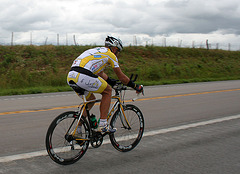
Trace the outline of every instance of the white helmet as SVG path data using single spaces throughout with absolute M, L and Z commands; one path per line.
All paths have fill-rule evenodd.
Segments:
M 115 37 L 107 36 L 106 40 L 105 41 L 105 46 L 108 47 L 116 47 L 120 50 L 118 51 L 122 51 L 123 47 L 122 45 L 122 41 L 119 39 L 113 38 Z

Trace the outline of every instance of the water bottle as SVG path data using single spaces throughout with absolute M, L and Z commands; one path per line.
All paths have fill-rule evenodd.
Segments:
M 98 123 L 95 115 L 92 114 L 90 117 L 90 123 L 92 128 L 96 129 L 98 127 Z

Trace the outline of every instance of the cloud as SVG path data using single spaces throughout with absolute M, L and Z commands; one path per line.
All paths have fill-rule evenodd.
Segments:
M 180 7 L 173 5 L 175 1 L 170 1 L 166 3 L 166 7 L 170 9 L 175 15 L 172 21 L 171 25 L 168 25 L 169 29 L 177 33 L 210 33 L 216 31 L 220 29 L 225 29 L 227 32 L 230 29 L 235 29 L 235 33 L 239 33 L 239 22 L 236 22 L 240 20 L 239 12 L 240 14 L 239 2 L 234 0 L 232 1 L 227 1 L 223 0 L 219 1 L 211 0 L 207 1 L 203 0 L 204 1 L 184 1 Z
M 1 27 L 3 30 L 12 31 L 19 31 L 23 32 L 31 30 L 37 30 L 46 29 L 50 27 L 51 20 L 48 20 L 54 17 L 52 12 L 50 13 L 49 14 L 49 9 L 45 8 L 41 10 L 39 8 L 40 6 L 33 1 L 31 2 L 27 2 L 23 1 L 22 3 L 16 4 L 5 4 L 7 8 L 0 8 L 4 10 L 2 10 L 0 15 L 1 17 L 1 23 L 2 23 Z
M 140 35 L 149 40 L 160 35 L 193 34 L 211 34 L 216 32 L 220 35 L 227 34 L 231 34 L 240 35 L 240 2 L 237 0 L 202 0 L 200 1 L 190 0 L 113 0 L 43 0 L 39 1 L 35 0 L 2 0 L 0 6 L 1 9 L 0 14 L 0 39 L 10 35 L 11 32 L 32 32 L 43 40 L 50 35 L 56 35 L 57 32 L 61 35 L 72 34 L 88 36 L 92 34 L 96 37 L 101 38 L 109 34 L 114 34 L 121 35 L 121 37 L 137 35 Z
M 2 6 L 9 7 L 1 11 L 1 21 L 4 25 L 0 26 L 3 30 L 16 31 L 47 30 L 56 32 L 60 32 L 64 31 L 85 33 L 96 32 L 112 32 L 124 32 L 128 33 L 156 35 L 166 33 L 209 33 L 221 29 L 235 29 L 238 34 L 240 13 L 238 2 L 233 0 L 232 3 L 224 0 L 220 1 L 212 0 L 207 1 L 181 0 L 157 1 L 138 0 L 125 1 L 121 0 L 109 1 L 98 0 L 78 1 L 55 0 L 45 1 L 47 0 L 35 1 L 24 0 L 20 1 L 8 1 Z

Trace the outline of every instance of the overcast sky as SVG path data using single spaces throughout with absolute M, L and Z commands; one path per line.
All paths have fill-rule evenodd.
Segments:
M 59 36 L 60 44 L 72 44 L 74 34 L 78 44 L 102 44 L 107 35 L 118 37 L 123 41 L 125 46 L 135 42 L 135 37 L 137 40 L 137 44 L 155 44 L 159 45 L 164 44 L 166 38 L 167 44 L 178 45 L 192 45 L 193 41 L 197 45 L 204 44 L 207 38 L 211 44 L 226 44 L 230 43 L 240 48 L 240 0 L 0 0 L 0 44 L 10 44 L 12 32 L 14 32 L 14 43 L 29 43 L 31 37 L 33 44 L 44 44 L 44 42 L 56 44 L 57 33 Z

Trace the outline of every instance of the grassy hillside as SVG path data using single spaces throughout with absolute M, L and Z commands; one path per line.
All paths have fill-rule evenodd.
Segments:
M 119 54 L 119 62 L 122 69 L 127 75 L 134 73 L 139 75 L 138 82 L 146 85 L 159 84 L 182 83 L 204 81 L 221 80 L 240 79 L 240 52 L 235 50 L 235 52 L 219 50 L 193 49 L 188 48 L 162 47 L 149 46 L 147 47 L 127 47 Z M 0 95 L 2 95 L 48 92 L 71 90 L 66 84 L 66 76 L 74 59 L 85 50 L 92 47 L 90 46 L 53 46 L 49 45 L 47 46 L 0 46 Z M 106 72 L 111 76 L 115 77 L 111 68 L 108 68 Z

